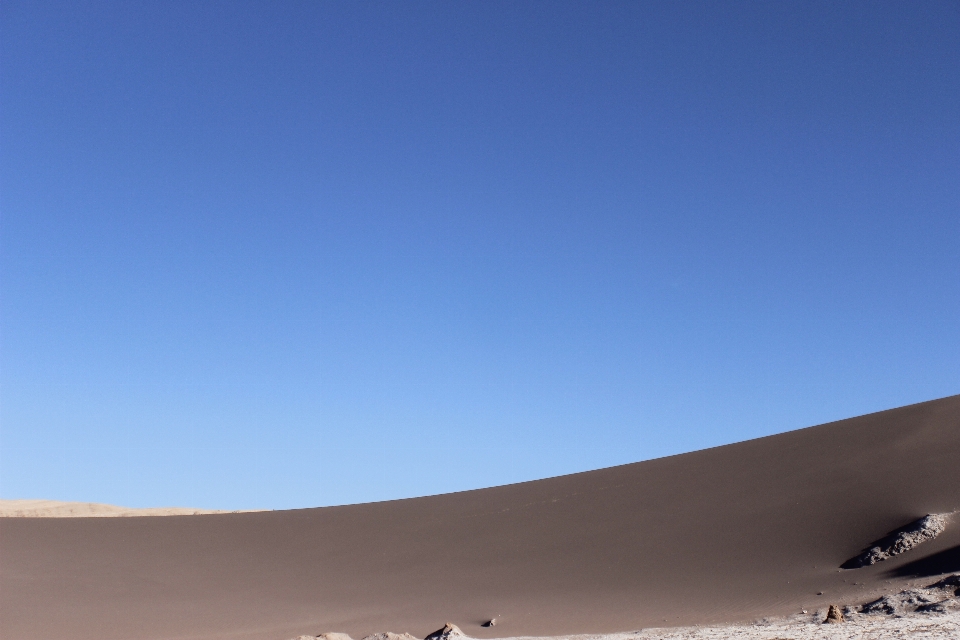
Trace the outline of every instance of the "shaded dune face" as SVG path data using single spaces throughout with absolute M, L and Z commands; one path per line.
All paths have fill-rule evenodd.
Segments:
M 0 635 L 4 638 L 283 638 L 338 630 L 359 638 L 378 631 L 409 632 L 421 638 L 449 620 L 474 637 L 614 632 L 645 627 L 735 621 L 868 601 L 952 562 L 960 537 L 960 518 L 955 517 L 937 538 L 875 565 L 844 571 L 839 566 L 872 542 L 928 514 L 960 511 L 960 395 L 948 398 L 700 452 L 545 480 L 462 493 L 380 503 L 290 511 L 151 518 L 0 519 Z M 496 617 L 496 627 L 479 626 Z

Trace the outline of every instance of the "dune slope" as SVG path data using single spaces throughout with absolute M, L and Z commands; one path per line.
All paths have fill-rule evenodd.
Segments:
M 281 640 L 303 633 L 345 631 L 357 638 L 376 631 L 409 632 L 421 637 L 449 620 L 474 637 L 616 632 L 646 627 L 735 621 L 864 601 L 880 593 L 904 588 L 955 563 L 960 537 L 958 516 L 938 537 L 896 557 L 860 569 L 839 571 L 838 567 L 887 534 L 927 514 L 960 510 L 960 396 L 947 398 L 737 444 L 662 459 L 516 485 L 409 500 L 306 510 L 144 518 L 0 518 L 0 636 L 6 639 L 241 638 Z M 479 626 L 496 615 L 497 627 Z

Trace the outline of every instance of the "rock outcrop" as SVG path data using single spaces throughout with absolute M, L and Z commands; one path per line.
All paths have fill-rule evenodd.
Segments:
M 900 616 L 915 612 L 922 613 L 944 613 L 951 611 L 960 610 L 960 574 L 954 574 L 932 584 L 925 588 L 906 590 L 896 594 L 884 596 L 861 607 L 861 613 L 868 614 L 882 614 Z
M 838 606 L 834 605 L 830 605 L 824 622 L 825 624 L 840 623 L 844 622 L 844 616 L 842 612 Z
M 906 526 L 892 532 L 883 538 L 875 542 L 857 556 L 844 563 L 840 568 L 849 569 L 854 569 L 872 565 L 910 550 L 923 543 L 936 537 L 945 530 L 950 514 L 930 514 L 913 522 Z
M 454 624 L 448 622 L 440 629 L 426 636 L 425 640 L 456 640 L 460 638 L 464 638 L 465 634 Z

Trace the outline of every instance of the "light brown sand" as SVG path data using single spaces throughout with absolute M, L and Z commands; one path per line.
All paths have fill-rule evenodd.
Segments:
M 126 517 L 212 514 L 217 513 L 241 513 L 235 512 L 177 507 L 133 508 L 97 503 L 65 502 L 50 500 L 26 499 L 12 500 L 0 499 L 0 517 Z
M 276 640 L 335 629 L 359 638 L 382 630 L 407 631 L 420 638 L 450 620 L 475 638 L 621 632 L 632 629 L 736 622 L 861 601 L 929 580 L 927 576 L 957 561 L 960 528 L 955 521 L 935 539 L 894 558 L 860 569 L 839 572 L 838 566 L 892 530 L 929 513 L 948 513 L 960 510 L 960 396 L 948 398 L 710 450 L 546 480 L 447 495 L 372 504 L 288 511 L 153 518 L 0 518 L 0 637 L 13 639 L 240 638 Z M 479 626 L 495 615 L 500 622 L 493 629 Z

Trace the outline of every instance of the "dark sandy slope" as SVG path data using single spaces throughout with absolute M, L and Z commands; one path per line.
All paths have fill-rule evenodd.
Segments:
M 242 514 L 96 519 L 0 519 L 0 636 L 5 639 L 256 638 L 279 640 L 306 632 L 345 631 L 357 638 L 377 630 L 408 631 L 420 637 L 450 620 L 477 637 L 619 631 L 643 627 L 740 620 L 860 601 L 879 590 L 900 587 L 914 575 L 957 569 L 960 517 L 939 538 L 897 558 L 869 568 L 839 572 L 837 567 L 874 539 L 924 514 L 960 510 L 960 395 L 949 398 L 709 450 L 552 479 L 462 493 L 356 506 Z M 478 625 L 494 615 L 502 622 L 487 630 Z

